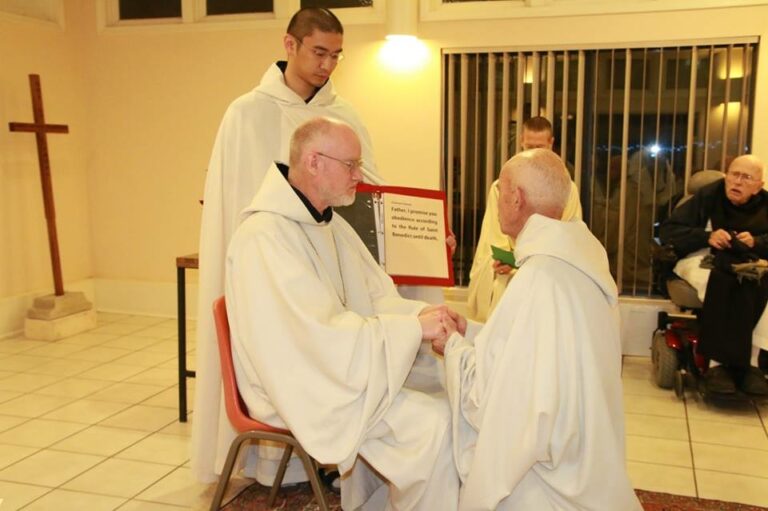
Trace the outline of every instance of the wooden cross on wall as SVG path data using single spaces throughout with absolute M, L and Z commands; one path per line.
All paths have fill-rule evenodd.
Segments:
M 9 122 L 10 132 L 35 132 L 45 213 L 48 232 L 48 237 L 54 281 L 55 296 L 64 296 L 60 258 L 58 245 L 53 194 L 47 140 L 47 133 L 68 133 L 68 125 L 45 124 L 43 104 L 39 75 L 31 74 L 29 78 L 33 109 L 33 123 Z

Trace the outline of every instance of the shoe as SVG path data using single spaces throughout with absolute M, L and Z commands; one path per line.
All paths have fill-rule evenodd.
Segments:
M 709 392 L 715 394 L 732 394 L 736 393 L 736 386 L 730 373 L 724 366 L 720 365 L 709 369 L 703 376 L 705 389 Z
M 760 349 L 758 356 L 758 367 L 764 375 L 768 376 L 768 350 Z
M 745 372 L 739 383 L 739 389 L 748 394 L 764 396 L 768 394 L 768 383 L 762 373 L 761 370 L 755 367 L 750 367 Z
M 320 479 L 327 490 L 337 494 L 341 494 L 340 480 L 340 473 L 336 470 L 333 469 L 327 470 L 323 468 L 318 468 L 318 474 Z

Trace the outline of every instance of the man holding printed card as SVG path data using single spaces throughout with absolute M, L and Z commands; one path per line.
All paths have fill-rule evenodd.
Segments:
M 512 251 L 514 247 L 514 240 L 501 232 L 498 213 L 499 183 L 497 179 L 492 184 L 487 196 L 487 203 L 477 247 L 470 274 L 468 303 L 469 315 L 477 321 L 486 321 L 500 299 L 514 270 Z M 521 146 L 523 150 L 542 148 L 551 150 L 554 142 L 552 125 L 546 118 L 538 116 L 526 120 L 523 125 Z M 580 219 L 582 214 L 578 190 L 572 182 L 570 192 L 562 218 L 563 220 Z

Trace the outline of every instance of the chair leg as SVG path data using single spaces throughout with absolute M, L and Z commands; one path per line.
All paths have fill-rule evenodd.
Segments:
M 267 503 L 268 507 L 272 508 L 274 504 L 277 494 L 282 484 L 289 460 L 293 451 L 293 446 L 287 443 L 284 452 L 269 494 Z
M 311 486 L 319 507 L 321 511 L 329 511 L 328 503 L 327 503 L 323 487 L 319 479 L 317 465 L 314 459 L 310 457 L 302 447 L 297 446 L 296 451 L 302 462 L 307 473 Z
M 233 442 L 230 447 L 224 467 L 220 476 L 216 491 L 210 507 L 210 511 L 219 511 L 226 490 L 238 455 L 242 444 L 250 438 L 248 434 L 241 434 Z

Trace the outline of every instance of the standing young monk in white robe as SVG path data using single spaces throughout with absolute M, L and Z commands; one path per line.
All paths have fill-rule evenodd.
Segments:
M 458 502 L 458 479 L 452 459 L 450 437 L 450 412 L 447 400 L 402 387 L 423 340 L 445 335 L 447 330 L 464 327 L 463 319 L 445 307 L 403 299 L 350 226 L 330 208 L 353 203 L 356 185 L 362 179 L 360 143 L 350 126 L 319 117 L 299 127 L 293 136 L 289 168 L 273 164 L 229 246 L 226 268 L 226 296 L 238 387 L 252 417 L 275 426 L 289 428 L 309 454 L 322 463 L 338 464 L 341 474 L 352 472 L 342 480 L 342 503 L 345 509 L 414 509 L 450 511 Z M 385 479 L 376 477 L 366 463 Z
M 191 465 L 196 478 L 204 482 L 214 481 L 221 470 L 229 446 L 235 435 L 226 416 L 221 395 L 220 365 L 211 305 L 224 291 L 224 257 L 231 237 L 240 221 L 239 214 L 249 204 L 262 182 L 266 170 L 274 161 L 287 162 L 290 136 L 300 124 L 319 115 L 341 120 L 352 126 L 360 139 L 365 167 L 362 171 L 366 182 L 378 184 L 382 182 L 375 165 L 370 137 L 354 109 L 335 93 L 330 77 L 342 56 L 343 26 L 329 10 L 308 8 L 298 11 L 290 22 L 284 40 L 287 59 L 270 66 L 255 89 L 235 100 L 226 111 L 217 135 L 206 178 L 199 253 L 200 261 L 198 303 L 196 388 L 191 443 Z M 264 450 L 258 463 L 249 463 L 249 473 L 265 484 L 271 484 L 282 450 Z M 439 366 L 433 357 L 421 356 L 418 363 L 422 381 L 437 379 Z M 288 483 L 306 480 L 302 465 L 292 461 L 283 480 Z M 437 295 L 426 297 L 430 302 L 438 301 L 440 294 L 437 287 Z
M 493 259 L 491 245 L 510 251 L 514 249 L 514 240 L 501 231 L 498 212 L 498 200 L 499 194 L 498 179 L 491 184 L 487 196 L 485 213 L 482 221 L 481 230 L 471 268 L 467 302 L 470 318 L 485 323 L 499 302 L 512 276 L 513 268 Z M 522 126 L 521 149 L 526 150 L 540 148 L 553 149 L 554 139 L 551 123 L 544 117 L 538 116 L 527 119 Z M 561 220 L 581 219 L 582 213 L 578 191 L 575 183 L 571 182 L 570 194 Z
M 520 267 L 486 325 L 472 324 L 465 336 L 455 332 L 449 339 L 432 342 L 438 353 L 444 348 L 448 389 L 453 413 L 454 453 L 462 482 L 460 505 L 461 510 L 602 510 L 641 511 L 625 469 L 618 298 L 605 251 L 581 220 L 560 221 L 571 183 L 561 159 L 549 150 L 537 149 L 519 154 L 506 163 L 501 173 L 499 211 L 502 231 L 516 239 L 515 255 Z

